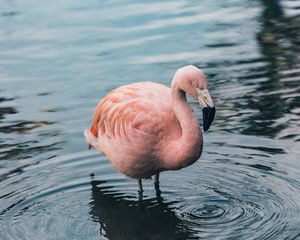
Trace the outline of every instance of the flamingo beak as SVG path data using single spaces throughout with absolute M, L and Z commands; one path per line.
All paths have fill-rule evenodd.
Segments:
M 208 89 L 200 89 L 196 88 L 198 101 L 199 101 L 200 107 L 202 109 L 203 115 L 203 127 L 204 131 L 207 131 L 212 123 L 214 119 L 215 115 L 215 109 L 213 101 L 209 93 Z

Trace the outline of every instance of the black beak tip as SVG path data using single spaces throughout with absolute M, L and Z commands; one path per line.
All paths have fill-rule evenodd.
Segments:
M 215 107 L 206 107 L 202 109 L 203 115 L 203 127 L 204 131 L 207 131 L 212 123 L 214 119 L 215 115 Z

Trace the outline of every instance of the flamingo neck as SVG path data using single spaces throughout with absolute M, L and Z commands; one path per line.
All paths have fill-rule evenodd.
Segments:
M 174 169 L 178 169 L 189 165 L 193 163 L 200 157 L 202 150 L 202 134 L 199 123 L 193 113 L 192 109 L 188 103 L 186 97 L 186 93 L 180 88 L 180 84 L 177 84 L 178 81 L 173 81 L 171 89 L 172 104 L 174 112 L 180 124 L 181 130 L 181 134 L 180 138 L 176 141 L 175 145 L 177 150 L 175 156 L 173 156 L 172 164 Z

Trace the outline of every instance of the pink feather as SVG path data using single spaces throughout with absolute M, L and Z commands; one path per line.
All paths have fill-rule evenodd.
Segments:
M 108 157 L 114 166 L 122 173 L 134 179 L 148 178 L 157 173 L 167 170 L 176 170 L 193 164 L 201 155 L 203 142 L 202 139 L 202 133 L 198 122 L 193 113 L 191 108 L 187 102 L 184 91 L 195 98 L 196 94 L 192 88 L 192 84 L 196 84 L 202 87 L 207 87 L 207 83 L 204 75 L 198 68 L 192 66 L 188 66 L 178 70 L 175 75 L 173 80 L 171 89 L 163 85 L 151 82 L 140 82 L 120 87 L 112 91 L 100 101 L 95 111 L 92 124 L 90 130 L 85 130 L 86 139 L 89 145 L 94 147 Z

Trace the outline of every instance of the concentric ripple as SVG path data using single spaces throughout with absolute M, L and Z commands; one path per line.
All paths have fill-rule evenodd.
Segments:
M 180 202 L 176 206 L 176 213 L 178 217 L 194 230 L 196 234 L 199 238 L 206 237 L 215 238 L 220 235 L 225 239 L 283 239 L 298 236 L 299 232 L 298 227 L 299 221 L 300 194 L 299 169 L 294 172 L 287 171 L 292 166 L 287 166 L 288 158 L 283 159 L 278 155 L 276 161 L 269 162 L 268 151 L 272 152 L 277 149 L 267 147 L 271 145 L 271 140 L 260 139 L 257 141 L 264 141 L 266 146 L 265 151 L 260 157 L 253 158 L 254 153 L 259 154 L 253 147 L 244 146 L 247 150 L 242 150 L 235 146 L 235 154 L 221 158 L 219 157 L 231 148 L 226 147 L 216 148 L 218 152 L 208 154 L 207 159 L 203 162 L 197 164 L 198 170 L 198 179 L 193 181 L 200 183 L 197 187 L 190 182 L 189 190 L 184 190 L 181 194 Z M 186 176 L 182 181 L 189 182 L 190 179 Z M 230 145 L 236 144 L 233 140 Z M 293 186 L 288 183 L 293 181 Z M 214 160 L 215 156 L 220 159 Z M 246 136 L 243 140 L 247 140 Z M 223 153 L 219 152 L 219 148 Z M 196 177 L 196 173 L 192 175 Z
M 0 221 L 2 222 L 0 229 L 0 239 L 45 239 L 63 239 L 67 236 L 72 236 L 72 239 L 92 239 L 97 233 L 96 224 L 90 220 L 88 213 L 89 212 L 88 203 L 90 201 L 91 175 L 93 170 L 100 171 L 104 182 L 112 178 L 111 182 L 118 185 L 118 181 L 122 181 L 122 176 L 116 174 L 107 161 L 94 152 L 88 154 L 85 152 L 65 156 L 57 158 L 53 158 L 33 166 L 28 166 L 24 168 L 25 174 L 15 176 L 1 183 L 4 189 L 9 189 L 16 181 L 20 182 L 18 188 L 9 195 L 1 197 Z M 35 179 L 33 183 L 31 179 Z

